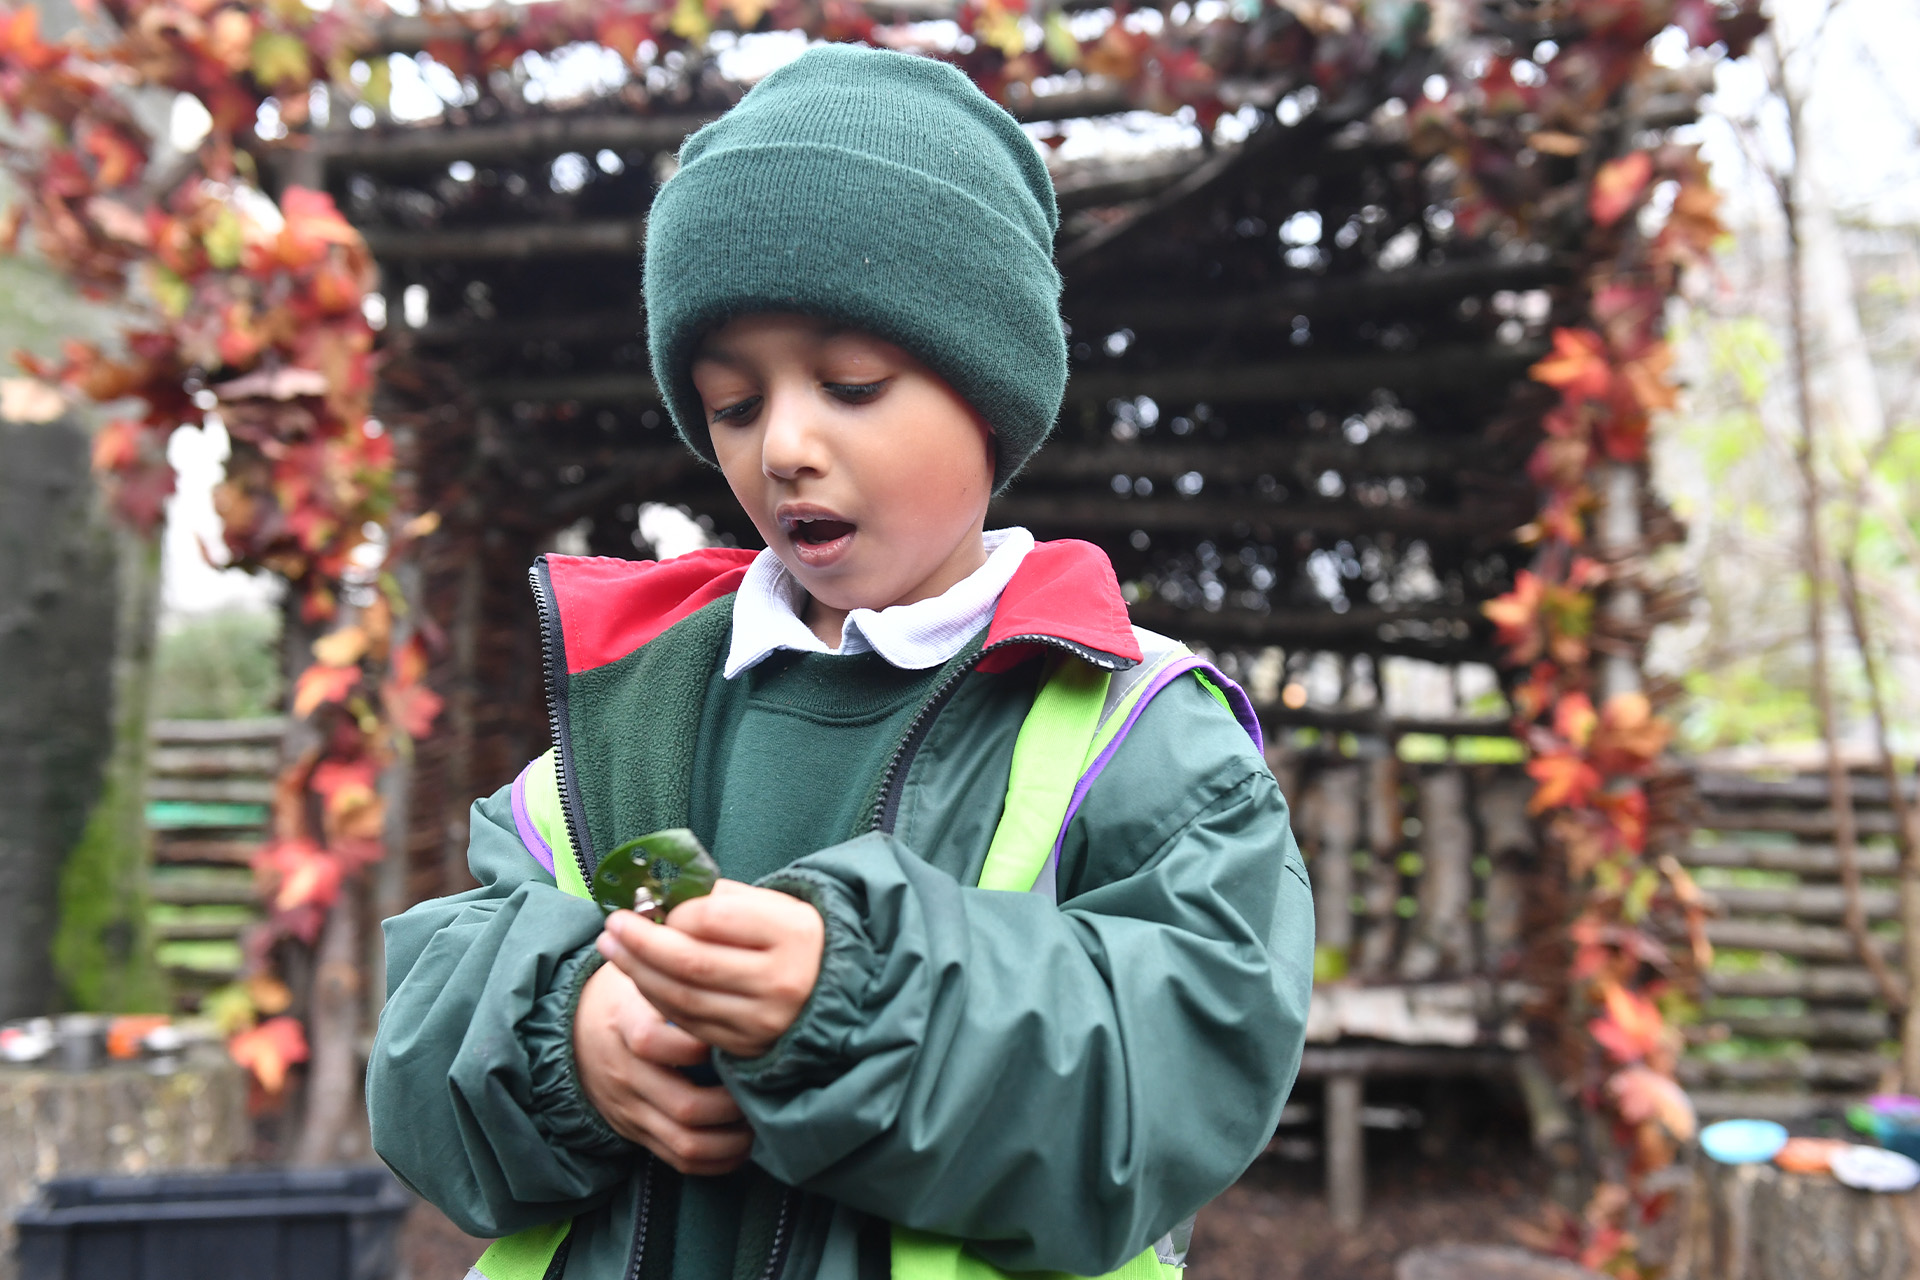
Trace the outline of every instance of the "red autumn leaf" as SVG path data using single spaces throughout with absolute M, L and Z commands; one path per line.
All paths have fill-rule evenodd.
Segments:
M 1523 569 L 1516 572 L 1513 590 L 1483 604 L 1481 612 L 1495 624 L 1499 644 L 1512 648 L 1511 660 L 1517 664 L 1531 661 L 1539 652 L 1539 612 L 1546 589 L 1546 581 L 1532 571 Z
M 348 761 L 330 759 L 323 761 L 312 770 L 308 784 L 313 791 L 330 800 L 336 793 L 350 787 L 372 787 L 378 779 L 378 769 L 373 760 L 363 757 Z
M 1575 691 L 1561 698 L 1555 707 L 1554 731 L 1557 736 L 1576 747 L 1584 748 L 1588 743 L 1600 718 L 1587 694 Z
M 1653 172 L 1652 158 L 1647 152 L 1636 151 L 1609 161 L 1601 166 L 1595 177 L 1589 200 L 1589 210 L 1595 222 L 1602 227 L 1609 227 L 1619 221 L 1637 202 L 1649 183 Z
M 32 3 L 11 12 L 0 8 L 0 61 L 12 61 L 28 72 L 48 71 L 65 59 L 65 50 L 56 45 L 48 45 L 40 40 L 38 9 Z
M 95 436 L 92 445 L 92 465 L 97 472 L 108 473 L 125 471 L 133 466 L 141 457 L 144 431 L 140 424 L 126 419 L 116 419 L 105 424 Z
M 1589 1032 L 1607 1053 L 1622 1064 L 1640 1061 L 1658 1053 L 1666 1044 L 1669 1032 L 1658 1009 L 1648 998 L 1610 981 L 1602 988 L 1603 1013 L 1589 1022 Z
M 1585 805 L 1602 784 L 1601 775 L 1583 758 L 1571 751 L 1551 751 L 1538 755 L 1527 763 L 1526 770 L 1538 785 L 1528 808 L 1536 814 L 1555 808 L 1577 808 Z
M 283 264 L 296 269 L 312 265 L 324 258 L 329 247 L 335 245 L 358 248 L 362 245 L 359 235 L 340 214 L 331 196 L 324 192 L 292 185 L 282 194 L 280 205 L 285 221 L 277 239 L 277 254 Z
M 1612 836 L 1619 846 L 1637 855 L 1644 852 L 1647 839 L 1649 807 L 1645 794 L 1638 786 L 1622 790 L 1601 792 L 1595 795 L 1594 804 L 1605 820 Z
M 295 716 L 302 719 L 310 715 L 321 706 L 343 701 L 360 681 L 363 672 L 357 667 L 331 667 L 321 664 L 315 664 L 302 673 L 296 682 L 292 709 Z
M 113 126 L 91 122 L 81 127 L 78 137 L 79 147 L 96 162 L 96 182 L 100 188 L 110 190 L 120 187 L 137 178 L 145 165 L 145 152 Z
M 299 1021 L 289 1016 L 278 1016 L 237 1034 L 228 1041 L 228 1051 L 233 1061 L 252 1072 L 266 1093 L 278 1094 L 284 1085 L 290 1066 L 308 1061 L 309 1049 L 304 1029 Z
M 1664 750 L 1672 734 L 1672 725 L 1654 714 L 1649 700 L 1641 693 L 1622 693 L 1610 698 L 1602 711 L 1592 743 L 1592 756 L 1597 767 L 1611 774 L 1626 774 L 1642 771 Z
M 395 653 L 389 677 L 382 687 L 383 704 L 392 722 L 412 738 L 425 737 L 444 704 L 442 699 L 423 683 L 427 662 L 425 647 L 419 637 L 415 635 Z
M 1700 1122 L 1693 1112 L 1693 1102 L 1673 1079 L 1646 1067 L 1621 1067 L 1607 1083 L 1607 1090 L 1620 1110 L 1620 1118 L 1632 1125 L 1659 1124 L 1678 1142 L 1689 1141 Z
M 1567 400 L 1603 399 L 1612 385 L 1613 373 L 1604 339 L 1589 329 L 1559 328 L 1554 331 L 1552 351 L 1528 370 L 1534 380 L 1559 389 Z
M 256 874 L 272 886 L 274 911 L 283 912 L 307 906 L 323 909 L 332 905 L 339 893 L 343 870 L 340 861 L 308 839 L 276 841 L 257 852 L 252 862 Z

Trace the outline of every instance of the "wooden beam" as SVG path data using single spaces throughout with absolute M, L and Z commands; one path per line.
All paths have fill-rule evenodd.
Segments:
M 1839 876 L 1840 868 L 1837 852 L 1830 845 L 1774 845 L 1731 843 L 1694 844 L 1680 855 L 1680 861 L 1689 868 L 1720 867 L 1786 872 L 1815 876 Z M 1856 857 L 1861 873 L 1868 876 L 1886 876 L 1896 874 L 1900 866 L 1897 850 L 1884 846 L 1868 846 L 1857 851 Z
M 380 172 L 441 168 L 460 160 L 482 166 L 524 157 L 549 156 L 571 151 L 590 154 L 601 149 L 656 152 L 676 150 L 690 133 L 719 116 L 717 112 L 646 115 L 626 110 L 617 114 L 557 112 L 501 124 L 420 126 L 362 130 L 328 130 L 312 133 L 310 148 L 331 170 Z
M 1062 307 L 1078 331 L 1104 334 L 1124 327 L 1143 332 L 1289 327 L 1296 316 L 1325 317 L 1391 312 L 1425 304 L 1451 304 L 1464 296 L 1551 286 L 1571 280 L 1574 268 L 1567 260 L 1544 255 L 1517 260 L 1468 261 L 1409 267 L 1399 271 L 1370 271 L 1351 276 L 1301 280 L 1253 295 L 1176 298 L 1144 296 L 1080 301 L 1069 294 Z
M 1678 1075 L 1683 1085 L 1705 1082 L 1737 1083 L 1742 1084 L 1813 1082 L 1866 1086 L 1874 1084 L 1884 1072 L 1896 1065 L 1892 1058 L 1873 1053 L 1812 1053 L 1718 1061 L 1684 1058 L 1679 1065 Z
M 656 405 L 660 403 L 656 385 L 651 377 L 642 374 L 602 373 L 541 377 L 515 377 L 477 380 L 471 386 L 478 399 L 497 403 L 516 401 L 554 403 L 572 401 L 587 403 L 623 403 Z
M 1412 537 L 1480 539 L 1493 544 L 1505 541 L 1532 513 L 1521 501 L 1483 502 L 1464 509 L 1423 506 L 1368 507 L 1357 504 L 1271 502 L 1249 497 L 1125 498 L 1109 493 L 1025 493 L 1017 491 L 994 502 L 990 519 L 1032 527 L 1160 531 L 1224 530 L 1240 524 L 1256 530 L 1352 535 L 1394 533 Z
M 1695 1036 L 1701 1044 L 1709 1042 L 1722 1033 L 1747 1039 L 1784 1040 L 1813 1043 L 1845 1043 L 1875 1045 L 1895 1037 L 1888 1014 L 1856 1009 L 1825 1009 L 1804 1014 L 1786 1015 L 1703 1015 Z
M 1364 1211 L 1364 1137 L 1360 1115 L 1363 1104 L 1363 1078 L 1354 1072 L 1329 1075 L 1325 1082 L 1324 1132 L 1326 1152 L 1326 1183 L 1330 1218 L 1337 1228 L 1351 1230 L 1359 1227 Z
M 1299 1071 L 1302 1078 L 1321 1078 L 1343 1074 L 1370 1076 L 1425 1076 L 1432 1075 L 1505 1077 L 1513 1072 L 1516 1054 L 1497 1048 L 1464 1048 L 1378 1044 L 1306 1046 Z
M 1858 960 L 1859 953 L 1851 936 L 1843 929 L 1793 923 L 1770 923 L 1739 920 L 1707 920 L 1704 926 L 1706 937 L 1715 947 L 1776 952 L 1786 956 L 1812 960 L 1848 962 Z M 1873 941 L 1883 954 L 1892 955 L 1898 951 L 1898 938 L 1873 935 Z
M 1788 887 L 1717 887 L 1704 891 L 1708 900 L 1728 915 L 1787 915 L 1799 920 L 1841 920 L 1845 913 L 1844 890 L 1838 885 Z M 1896 889 L 1863 888 L 1860 892 L 1862 907 L 1869 918 L 1877 920 L 1893 919 L 1898 915 L 1899 897 Z
M 1863 967 L 1812 966 L 1781 972 L 1707 973 L 1702 978 L 1708 998 L 1731 999 L 1797 999 L 1817 1001 L 1874 1001 L 1881 993 L 1870 973 Z
M 1834 814 L 1828 810 L 1737 809 L 1714 808 L 1702 810 L 1695 817 L 1694 826 L 1698 829 L 1722 831 L 1773 832 L 1803 836 L 1832 837 L 1835 825 Z M 1892 812 L 1867 810 L 1855 814 L 1855 828 L 1860 835 L 1893 835 L 1897 826 Z
M 517 224 L 471 228 L 452 228 L 417 231 L 362 226 L 361 232 L 375 258 L 390 261 L 451 261 L 522 260 L 532 258 L 575 256 L 630 258 L 637 266 L 645 229 L 644 219 L 605 219 L 543 224 Z
M 1778 780 L 1766 780 L 1743 774 L 1700 772 L 1695 779 L 1695 788 L 1701 796 L 1728 805 L 1748 803 L 1763 805 L 1810 804 L 1824 808 L 1829 800 L 1828 784 L 1824 776 L 1802 776 Z M 1883 807 L 1890 803 L 1890 792 L 1883 778 L 1854 775 L 1848 780 L 1855 805 L 1865 804 Z M 1903 786 L 1909 799 L 1920 795 L 1920 789 L 1910 777 Z
M 1546 353 L 1544 344 L 1533 342 L 1507 347 L 1448 345 L 1399 354 L 1325 356 L 1306 351 L 1290 352 L 1267 363 L 1254 365 L 1127 370 L 1090 370 L 1074 374 L 1065 396 L 1070 403 L 1101 402 L 1145 394 L 1162 404 L 1221 403 L 1307 399 L 1380 389 L 1418 391 L 1496 386 L 1521 379 L 1526 368 Z
M 1135 623 L 1190 642 L 1225 648 L 1255 648 L 1277 645 L 1343 652 L 1360 652 L 1428 657 L 1463 657 L 1483 647 L 1479 614 L 1468 608 L 1422 616 L 1419 610 L 1355 610 L 1343 615 L 1328 611 L 1280 610 L 1262 614 L 1243 610 L 1182 609 L 1150 603 L 1131 606 L 1129 612 Z M 1382 635 L 1383 628 L 1409 623 L 1429 626 L 1463 620 L 1473 628 L 1467 637 L 1402 634 Z
M 1532 441 L 1489 442 L 1475 435 L 1439 436 L 1423 431 L 1384 433 L 1357 445 L 1336 434 L 1304 436 L 1278 429 L 1255 438 L 1219 444 L 1172 436 L 1163 431 L 1148 440 L 1081 445 L 1060 441 L 1040 451 L 1020 474 L 1020 482 L 1108 482 L 1114 475 L 1167 477 L 1196 472 L 1208 477 L 1243 479 L 1263 474 L 1313 476 L 1331 470 L 1344 474 L 1404 476 L 1445 472 L 1489 473 L 1508 480 L 1531 450 Z

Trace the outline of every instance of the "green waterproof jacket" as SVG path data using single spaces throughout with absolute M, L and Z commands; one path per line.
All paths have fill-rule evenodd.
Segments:
M 872 787 L 861 829 L 761 881 L 811 901 L 827 922 L 821 978 L 797 1022 L 763 1058 L 715 1054 L 715 1066 L 755 1130 L 751 1167 L 761 1186 L 744 1219 L 735 1280 L 886 1280 L 888 1223 L 955 1238 L 999 1269 L 1102 1275 L 1139 1254 L 1238 1178 L 1270 1137 L 1299 1065 L 1311 983 L 1313 904 L 1284 801 L 1250 734 L 1245 704 L 1182 678 L 1157 691 L 1074 809 L 1057 849 L 1057 904 L 1042 895 L 973 888 L 1003 806 L 1015 739 L 1034 696 L 1040 657 L 1062 650 L 1112 670 L 1141 658 L 1106 557 L 1085 543 L 1039 545 L 1004 592 L 991 625 L 946 667 Z M 670 1276 L 677 1174 L 611 1130 L 583 1096 L 571 1058 L 571 1018 L 582 984 L 598 965 L 599 908 L 558 889 L 548 849 L 510 788 L 473 806 L 469 860 L 479 888 L 419 905 L 386 925 L 388 995 L 366 1081 L 375 1148 L 396 1173 L 467 1232 L 488 1237 L 572 1222 L 551 1272 L 575 1280 Z M 727 650 L 732 599 L 749 554 L 715 549 L 655 564 L 552 556 L 537 564 L 561 805 L 582 872 L 622 839 L 685 822 L 692 753 L 707 684 Z

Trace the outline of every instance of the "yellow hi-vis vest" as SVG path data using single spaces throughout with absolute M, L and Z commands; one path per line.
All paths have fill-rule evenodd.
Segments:
M 1055 852 L 1082 778 L 1131 724 L 1140 701 L 1165 685 L 1170 671 L 1197 665 L 1187 647 L 1141 632 L 1142 642 L 1150 641 L 1145 662 L 1116 675 L 1067 655 L 1054 660 L 1016 739 L 1005 803 L 978 880 L 978 888 L 1015 892 L 1037 892 L 1057 901 Z M 959 1240 L 894 1225 L 891 1232 L 891 1280 L 1086 1280 L 1059 1272 L 1006 1272 L 979 1258 Z M 552 849 L 557 886 L 574 897 L 590 897 L 564 822 L 555 754 L 551 750 L 527 770 L 524 793 L 528 817 Z M 544 1280 L 572 1225 L 570 1220 L 530 1228 L 493 1242 L 469 1273 L 469 1280 Z M 1148 1249 L 1098 1280 L 1180 1280 L 1192 1226 L 1191 1218 Z M 1227 698 L 1197 669 L 1202 684 L 1225 705 Z

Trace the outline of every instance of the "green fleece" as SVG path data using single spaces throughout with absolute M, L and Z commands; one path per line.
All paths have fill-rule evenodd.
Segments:
M 729 878 L 753 883 L 812 851 L 841 842 L 865 829 L 867 790 L 943 669 L 899 670 L 875 654 L 849 655 L 779 653 L 730 681 L 717 671 L 710 680 L 693 767 L 689 823 Z M 684 1179 L 676 1225 L 673 1273 L 675 1280 L 726 1280 L 732 1274 L 744 1209 L 756 1190 L 751 1174 Z
M 862 1280 L 890 1222 L 959 1238 L 995 1267 L 1101 1275 L 1133 1256 L 1234 1181 L 1269 1138 L 1300 1060 L 1311 975 L 1313 905 L 1281 795 L 1243 730 L 1194 680 L 1178 680 L 1152 700 L 1071 823 L 1061 855 L 1058 907 L 1036 895 L 973 889 L 1004 795 L 1015 738 L 1034 693 L 1034 662 L 1004 673 L 966 673 L 932 719 L 905 778 L 893 827 L 815 849 L 761 880 L 814 902 L 828 925 L 820 979 L 799 1020 L 763 1058 L 715 1062 L 756 1133 L 733 1280 L 763 1276 L 775 1233 L 785 1242 L 775 1280 Z M 674 1270 L 677 1176 L 613 1134 L 581 1096 L 571 1057 L 571 1005 L 593 964 L 598 910 L 566 896 L 518 842 L 505 792 L 475 806 L 470 860 L 480 889 L 421 905 L 387 924 L 389 1000 L 369 1062 L 368 1093 L 376 1150 L 406 1180 L 472 1234 L 495 1235 L 571 1216 L 567 1280 L 663 1279 Z M 683 816 L 695 791 L 694 749 L 732 608 L 722 599 L 649 642 L 640 660 L 572 681 L 566 722 L 581 768 L 581 795 L 593 846 L 664 825 L 676 793 Z M 647 760 L 681 770 L 678 780 L 642 772 Z

